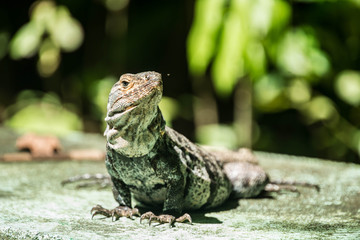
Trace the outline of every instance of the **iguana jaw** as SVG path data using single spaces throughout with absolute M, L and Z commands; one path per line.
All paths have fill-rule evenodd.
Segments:
M 133 105 L 128 106 L 122 110 L 117 110 L 109 111 L 108 116 L 111 117 L 116 116 L 114 115 L 120 114 L 122 115 L 127 113 L 131 111 L 137 107 L 139 105 L 137 104 Z

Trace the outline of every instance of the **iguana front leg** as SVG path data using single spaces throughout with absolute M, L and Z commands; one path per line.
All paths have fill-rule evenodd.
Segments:
M 128 188 L 124 182 L 119 179 L 112 177 L 111 179 L 113 183 L 113 194 L 115 199 L 119 204 L 119 206 L 115 208 L 110 210 L 102 207 L 101 205 L 97 205 L 91 209 L 92 218 L 96 215 L 102 215 L 107 217 L 111 217 L 113 221 L 117 220 L 121 217 L 125 217 L 130 218 L 134 215 L 140 216 L 139 210 L 136 208 L 131 208 L 131 197 L 129 188 Z
M 184 195 L 185 187 L 185 178 L 180 169 L 178 165 L 171 161 L 171 159 L 167 159 L 168 160 L 164 161 L 159 160 L 157 163 L 153 163 L 154 169 L 158 176 L 164 180 L 167 189 L 166 196 L 163 207 L 163 214 L 157 216 L 152 212 L 147 212 L 141 215 L 140 220 L 140 224 L 143 219 L 149 219 L 149 225 L 151 225 L 151 222 L 155 221 L 159 223 L 167 223 L 171 226 L 176 222 L 181 222 L 188 221 L 192 224 L 192 220 L 190 215 L 186 213 L 183 215 L 177 218 L 173 215 L 180 215 L 183 210 Z
M 173 215 L 180 215 L 183 209 L 183 202 L 185 183 L 183 176 L 178 174 L 169 174 L 165 181 L 167 186 L 167 190 L 166 197 L 163 208 L 163 214 L 159 215 L 155 215 L 154 213 L 150 211 L 145 213 L 141 215 L 140 220 L 140 224 L 144 218 L 149 220 L 149 227 L 153 221 L 160 223 L 169 223 L 170 228 L 176 222 L 183 222 L 187 220 L 192 225 L 192 220 L 191 216 L 187 213 L 177 218 Z

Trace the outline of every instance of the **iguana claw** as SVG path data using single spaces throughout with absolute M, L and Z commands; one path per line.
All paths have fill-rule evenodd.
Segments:
M 142 214 L 140 218 L 140 223 L 141 223 L 143 219 L 149 219 L 149 227 L 153 221 L 160 223 L 160 224 L 165 223 L 169 223 L 170 228 L 176 222 L 183 222 L 187 220 L 191 225 L 192 223 L 192 219 L 190 215 L 186 213 L 182 216 L 178 218 L 175 218 L 174 216 L 166 214 L 163 214 L 158 216 L 151 212 L 147 212 L 143 214 Z
M 125 206 L 119 206 L 111 210 L 103 208 L 101 205 L 97 205 L 91 209 L 92 218 L 96 215 L 100 214 L 101 215 L 112 218 L 112 221 L 116 221 L 117 220 L 121 217 L 126 217 L 132 219 L 132 216 L 135 215 L 140 216 L 139 210 L 136 208 L 132 208 Z

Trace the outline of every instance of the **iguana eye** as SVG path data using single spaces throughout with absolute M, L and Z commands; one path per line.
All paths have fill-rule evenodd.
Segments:
M 130 83 L 129 81 L 124 80 L 122 81 L 121 82 L 121 86 L 126 89 L 127 88 L 129 87 Z

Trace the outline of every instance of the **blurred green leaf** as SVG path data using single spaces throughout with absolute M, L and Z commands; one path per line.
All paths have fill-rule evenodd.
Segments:
M 289 24 L 291 17 L 291 8 L 288 2 L 283 0 L 277 0 L 273 1 L 272 11 L 271 26 L 271 31 L 275 32 L 279 35 L 279 31 L 283 31 L 284 27 L 285 27 Z
M 41 1 L 36 1 L 32 4 L 31 9 L 30 21 L 35 23 L 45 29 L 48 29 L 51 24 L 53 24 L 54 20 L 54 16 L 56 15 L 56 6 L 54 2 L 52 1 L 42 0 L 44 1 L 39 0 Z
M 278 1 L 274 0 L 253 0 L 251 1 L 247 1 L 248 3 L 248 9 L 247 9 L 249 13 L 248 20 L 249 27 L 251 32 L 253 36 L 265 36 L 269 31 L 271 27 L 272 23 L 273 13 L 272 9 L 273 11 L 274 4 Z
M 233 90 L 235 85 L 244 75 L 248 74 L 253 78 L 259 78 L 265 73 L 267 65 L 266 53 L 262 41 L 272 29 L 277 31 L 287 24 L 290 14 L 290 8 L 288 4 L 281 0 L 233 0 L 228 2 L 228 6 L 225 10 L 222 1 L 208 1 L 198 0 L 196 4 L 195 19 L 188 37 L 188 56 L 190 73 L 195 76 L 204 74 L 211 61 L 215 55 L 212 67 L 212 78 L 215 89 L 218 95 L 222 97 L 226 97 L 230 95 Z M 210 21 L 209 15 L 217 15 Z
M 314 36 L 308 31 L 304 29 L 298 28 L 299 29 L 294 29 L 287 32 L 284 37 L 279 43 L 278 47 L 279 46 L 277 54 L 277 63 L 280 68 L 284 71 L 293 75 L 298 76 L 306 77 L 311 80 L 314 75 L 317 79 L 327 73 L 330 67 L 329 61 L 325 53 L 319 48 L 319 44 L 315 36 Z
M 334 87 L 336 92 L 341 99 L 347 103 L 354 106 L 359 106 L 360 104 L 360 72 L 347 70 L 342 72 L 337 76 Z
M 207 125 L 203 126 L 199 127 L 201 128 L 196 129 L 196 138 L 199 143 L 204 145 L 215 146 L 225 147 L 229 149 L 235 149 L 237 146 L 237 138 L 234 130 L 232 126 L 226 125 Z
M 254 41 L 253 41 L 248 44 L 248 45 L 245 51 L 245 61 L 247 70 L 249 74 L 252 79 L 257 79 L 264 75 L 266 72 L 267 63 L 265 50 L 262 44 L 258 42 Z
M 83 32 L 82 28 L 80 24 L 76 19 L 72 18 L 67 8 L 63 6 L 59 6 L 57 9 L 54 22 L 49 29 L 51 36 L 56 43 L 65 51 L 70 52 L 75 50 L 82 44 L 84 36 L 83 37 Z
M 360 0 L 349 0 L 351 1 L 356 5 L 359 7 L 360 7 Z
M 290 105 L 284 95 L 285 84 L 284 80 L 281 76 L 273 74 L 269 74 L 271 75 L 266 75 L 259 79 L 258 81 L 254 82 L 254 103 L 257 108 L 263 111 L 277 111 L 285 109 Z
M 320 121 L 331 120 L 337 117 L 337 111 L 332 101 L 328 98 L 324 96 L 316 96 L 310 101 L 304 105 L 303 109 L 302 109 L 305 114 L 305 116 L 309 119 L 310 123 L 317 122 L 315 121 Z
M 244 63 L 243 54 L 247 44 L 249 36 L 248 22 L 249 20 L 248 15 L 249 5 L 250 1 L 235 0 L 230 2 L 230 6 L 227 15 L 222 33 L 218 52 L 212 70 L 213 81 L 215 89 L 219 96 L 223 96 L 224 97 L 229 96 L 240 77 L 244 75 Z
M 214 54 L 215 53 L 218 35 L 222 22 L 226 0 L 207 1 L 209 0 L 197 0 L 195 6 L 195 11 L 193 23 L 187 39 L 187 53 L 189 65 L 189 70 L 192 74 L 196 76 L 204 74 Z
M 84 36 L 82 28 L 79 22 L 72 17 L 67 7 L 63 6 L 56 6 L 55 1 L 35 1 L 31 7 L 30 21 L 22 26 L 16 33 L 10 43 L 10 55 L 13 59 L 28 58 L 34 56 L 39 48 L 39 58 L 37 64 L 37 69 L 41 77 L 50 77 L 57 69 L 61 60 L 60 48 L 65 51 L 70 52 L 76 50 L 82 44 Z M 0 43 L 0 51 L 1 49 L 1 41 Z
M 53 1 L 38 1 L 33 4 L 31 15 L 31 22 L 32 22 L 45 29 L 49 33 L 51 38 L 54 43 L 66 51 L 73 51 L 78 48 L 81 44 L 83 40 L 83 32 L 82 28 L 80 24 L 77 20 L 72 17 L 67 7 L 63 6 L 56 6 Z
M 102 122 L 103 128 L 104 130 L 106 127 L 106 123 L 104 120 L 106 116 L 107 112 L 107 107 L 108 97 L 111 89 L 114 84 L 117 80 L 114 76 L 107 76 L 107 77 L 97 80 L 92 83 L 91 83 L 88 94 L 89 98 L 94 106 L 94 108 L 92 108 L 93 114 L 96 118 Z
M 164 118 L 166 121 L 167 125 L 171 126 L 172 125 L 172 121 L 177 117 L 180 111 L 180 107 L 178 103 L 175 99 L 168 97 L 163 96 L 160 103 L 159 104 L 159 108 L 160 108 Z
M 289 85 L 286 90 L 287 95 L 289 100 L 295 105 L 299 105 L 303 104 L 307 102 L 311 99 L 311 88 L 308 83 L 305 79 L 297 78 L 291 80 Z
M 38 71 L 41 76 L 46 77 L 51 76 L 57 69 L 60 63 L 61 59 L 61 55 L 59 47 L 52 42 L 49 38 L 48 38 L 43 41 L 39 50 L 39 58 L 37 63 L 37 67 Z
M 5 121 L 5 125 L 15 129 L 21 132 L 33 132 L 43 134 L 65 135 L 73 131 L 78 131 L 82 129 L 82 123 L 78 116 L 61 105 L 58 97 L 54 94 L 45 94 L 42 99 L 34 97 L 37 94 L 27 94 L 21 97 L 14 107 L 18 109 L 15 114 Z M 30 101 L 26 103 L 21 101 Z
M 44 31 L 44 29 L 40 26 L 34 22 L 29 22 L 21 27 L 16 33 L 14 37 L 12 39 L 10 43 L 10 54 L 11 58 L 16 59 L 32 57 L 36 52 L 39 46 L 41 41 L 41 37 Z

